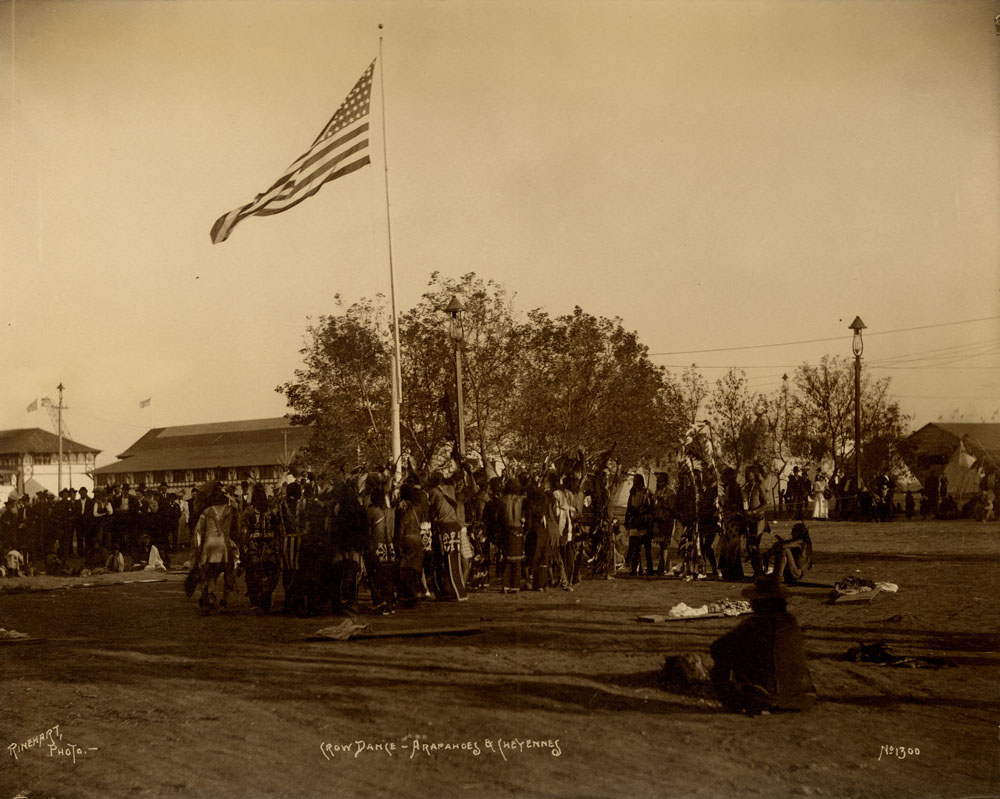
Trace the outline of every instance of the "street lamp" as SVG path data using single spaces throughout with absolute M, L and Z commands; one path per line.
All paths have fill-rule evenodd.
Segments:
M 859 495 L 861 484 L 861 417 L 860 413 L 861 359 L 863 351 L 863 344 L 862 331 L 866 326 L 858 315 L 849 327 L 853 331 L 852 350 L 855 357 L 855 386 L 854 409 L 855 481 L 855 490 Z
M 453 295 L 448 305 L 444 310 L 450 316 L 448 333 L 454 345 L 455 357 L 455 376 L 457 411 L 458 440 L 457 444 L 459 455 L 464 456 L 465 450 L 464 419 L 461 362 L 461 345 L 464 339 L 464 332 L 462 322 L 463 304 L 457 295 Z

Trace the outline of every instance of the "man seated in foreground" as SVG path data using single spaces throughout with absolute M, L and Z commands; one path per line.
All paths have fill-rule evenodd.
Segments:
M 760 576 L 741 593 L 750 601 L 753 614 L 711 645 L 711 654 L 714 662 L 710 678 L 725 710 L 754 716 L 766 711 L 800 711 L 810 709 L 815 702 L 816 693 L 806 660 L 803 634 L 795 617 L 787 611 L 788 592 L 774 575 Z

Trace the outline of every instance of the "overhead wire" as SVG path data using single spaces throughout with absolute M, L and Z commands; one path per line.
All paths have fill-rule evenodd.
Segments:
M 935 369 L 939 368 L 992 369 L 1000 367 L 985 365 L 977 365 L 962 367 L 951 367 L 947 365 L 1000 352 L 1000 337 L 978 341 L 900 354 L 866 361 L 866 367 L 874 369 Z M 665 368 L 687 368 L 694 367 L 701 370 L 795 369 L 802 364 L 693 364 L 660 364 Z M 752 380 L 765 379 L 769 376 L 758 375 L 747 378 Z
M 973 342 L 903 354 L 876 359 L 869 362 L 871 364 L 903 363 L 909 361 L 932 360 L 936 358 L 945 357 L 944 353 L 955 354 L 959 351 L 982 347 L 990 347 L 1000 344 L 1000 338 L 996 338 L 978 342 Z
M 754 345 L 745 345 L 730 347 L 713 348 L 693 350 L 671 351 L 649 353 L 650 357 L 655 357 L 672 355 L 695 354 L 770 348 L 835 341 L 843 341 L 846 336 L 837 336 L 824 338 Z M 1000 315 L 985 317 L 904 328 L 872 332 L 867 334 L 868 337 L 885 335 L 973 323 L 985 321 L 1000 320 Z

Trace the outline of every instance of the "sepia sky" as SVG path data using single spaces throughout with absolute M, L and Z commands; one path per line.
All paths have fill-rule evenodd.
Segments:
M 713 383 L 730 366 L 744 367 L 755 390 L 773 391 L 796 365 L 828 353 L 851 357 L 849 324 L 857 314 L 866 322 L 865 367 L 889 378 L 915 428 L 936 418 L 1000 421 L 1000 39 L 994 27 L 998 2 L 761 1 L 532 2 L 340 2 L 9 0 L 0 3 L 0 176 L 1 428 L 51 426 L 44 412 L 26 414 L 26 405 L 65 383 L 66 422 L 72 438 L 102 450 L 98 465 L 109 462 L 150 427 L 283 415 L 286 408 L 273 387 L 293 376 L 309 317 L 332 312 L 336 293 L 349 302 L 389 290 L 381 124 L 373 141 L 373 166 L 336 181 L 287 214 L 243 221 L 225 243 L 210 244 L 212 222 L 265 189 L 310 145 L 377 52 L 383 22 L 386 132 L 393 257 L 399 308 L 414 305 L 433 270 L 496 279 L 516 294 L 516 308 L 620 317 L 672 372 L 694 362 Z M 375 93 L 372 122 L 382 118 Z

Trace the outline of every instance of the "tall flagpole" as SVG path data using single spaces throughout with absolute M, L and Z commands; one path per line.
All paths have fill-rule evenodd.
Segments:
M 391 362 L 392 408 L 392 455 L 394 472 L 398 483 L 401 472 L 400 404 L 402 400 L 400 347 L 394 285 L 394 277 L 391 238 L 391 227 L 386 137 L 385 95 L 384 88 L 384 64 L 382 50 L 382 36 L 379 35 L 379 64 L 382 123 L 382 140 L 388 245 L 388 258 L 390 285 L 390 297 L 392 321 L 393 347 Z M 379 29 L 383 27 L 380 22 Z

